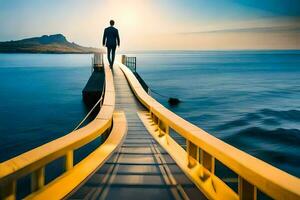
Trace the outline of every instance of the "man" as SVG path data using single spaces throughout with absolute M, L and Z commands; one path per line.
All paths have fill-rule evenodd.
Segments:
M 107 55 L 109 63 L 111 68 L 113 67 L 113 62 L 114 64 L 116 45 L 120 46 L 120 40 L 119 36 L 118 29 L 114 28 L 114 26 L 115 22 L 112 20 L 110 20 L 110 27 L 105 28 L 103 36 L 103 46 L 106 46 L 107 48 Z

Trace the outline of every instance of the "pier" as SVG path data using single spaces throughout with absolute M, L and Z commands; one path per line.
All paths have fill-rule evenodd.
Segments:
M 105 78 L 104 73 L 104 69 L 103 54 L 97 53 L 98 54 L 94 54 L 94 56 L 92 59 L 91 75 L 86 85 L 82 91 L 82 94 L 83 100 L 88 107 L 91 107 L 100 99 L 103 92 L 104 78 Z
M 262 161 L 220 140 L 191 123 L 185 120 L 166 108 L 149 95 L 146 84 L 136 71 L 136 60 L 123 56 L 121 62 L 116 62 L 111 70 L 105 58 L 103 63 L 93 62 L 94 70 L 84 90 L 87 97 L 95 86 L 97 94 L 95 98 L 99 100 L 99 112 L 90 123 L 64 136 L 4 162 L 0 163 L 0 189 L 1 199 L 15 199 L 18 191 L 17 181 L 24 176 L 30 176 L 31 191 L 24 199 L 145 199 L 211 199 L 254 200 L 261 194 L 274 199 L 300 199 L 300 179 L 293 176 Z M 108 135 L 106 140 L 97 148 L 78 163 L 74 165 L 74 151 L 89 144 L 105 134 Z M 45 182 L 45 167 L 54 161 L 64 157 L 64 171 L 60 176 L 48 183 Z M 219 164 L 233 172 L 236 176 L 227 181 L 219 176 L 216 169 Z M 101 77 L 97 75 L 98 71 L 103 74 L 103 84 L 101 84 Z M 233 186 L 228 183 L 234 182 Z

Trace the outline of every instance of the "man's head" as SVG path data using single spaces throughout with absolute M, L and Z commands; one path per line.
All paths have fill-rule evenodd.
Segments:
M 110 25 L 113 26 L 114 26 L 115 23 L 114 20 L 110 20 Z

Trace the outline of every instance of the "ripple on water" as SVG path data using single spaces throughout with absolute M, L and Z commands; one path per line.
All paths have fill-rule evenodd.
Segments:
M 270 109 L 263 109 L 259 111 L 262 115 L 267 116 L 276 117 L 277 119 L 293 121 L 298 122 L 300 122 L 300 111 L 298 110 L 279 110 L 281 111 Z
M 281 128 L 271 129 L 271 130 L 258 127 L 250 127 L 239 130 L 235 134 L 223 139 L 227 142 L 249 153 L 254 156 L 267 162 L 273 165 L 276 164 L 276 166 L 296 176 L 300 177 L 300 171 L 298 170 L 300 162 L 300 130 L 296 129 L 287 129 Z
M 231 120 L 219 125 L 215 126 L 214 129 L 216 131 L 223 131 L 237 129 L 252 126 L 256 123 L 260 124 L 264 127 L 279 128 L 283 128 L 279 126 L 285 122 L 285 121 L 294 122 L 300 122 L 300 111 L 296 110 L 279 110 L 279 111 L 271 109 L 262 109 L 252 113 L 248 113 L 241 117 L 237 119 Z

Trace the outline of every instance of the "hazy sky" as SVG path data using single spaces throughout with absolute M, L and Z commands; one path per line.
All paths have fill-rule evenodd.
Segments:
M 103 29 L 107 26 L 110 19 L 114 19 L 121 36 L 121 49 L 126 50 L 176 49 L 296 49 L 300 49 L 300 0 L 47 0 L 0 0 L 0 41 L 21 39 L 28 37 L 60 33 L 64 34 L 68 40 L 73 41 L 81 45 L 100 47 Z

